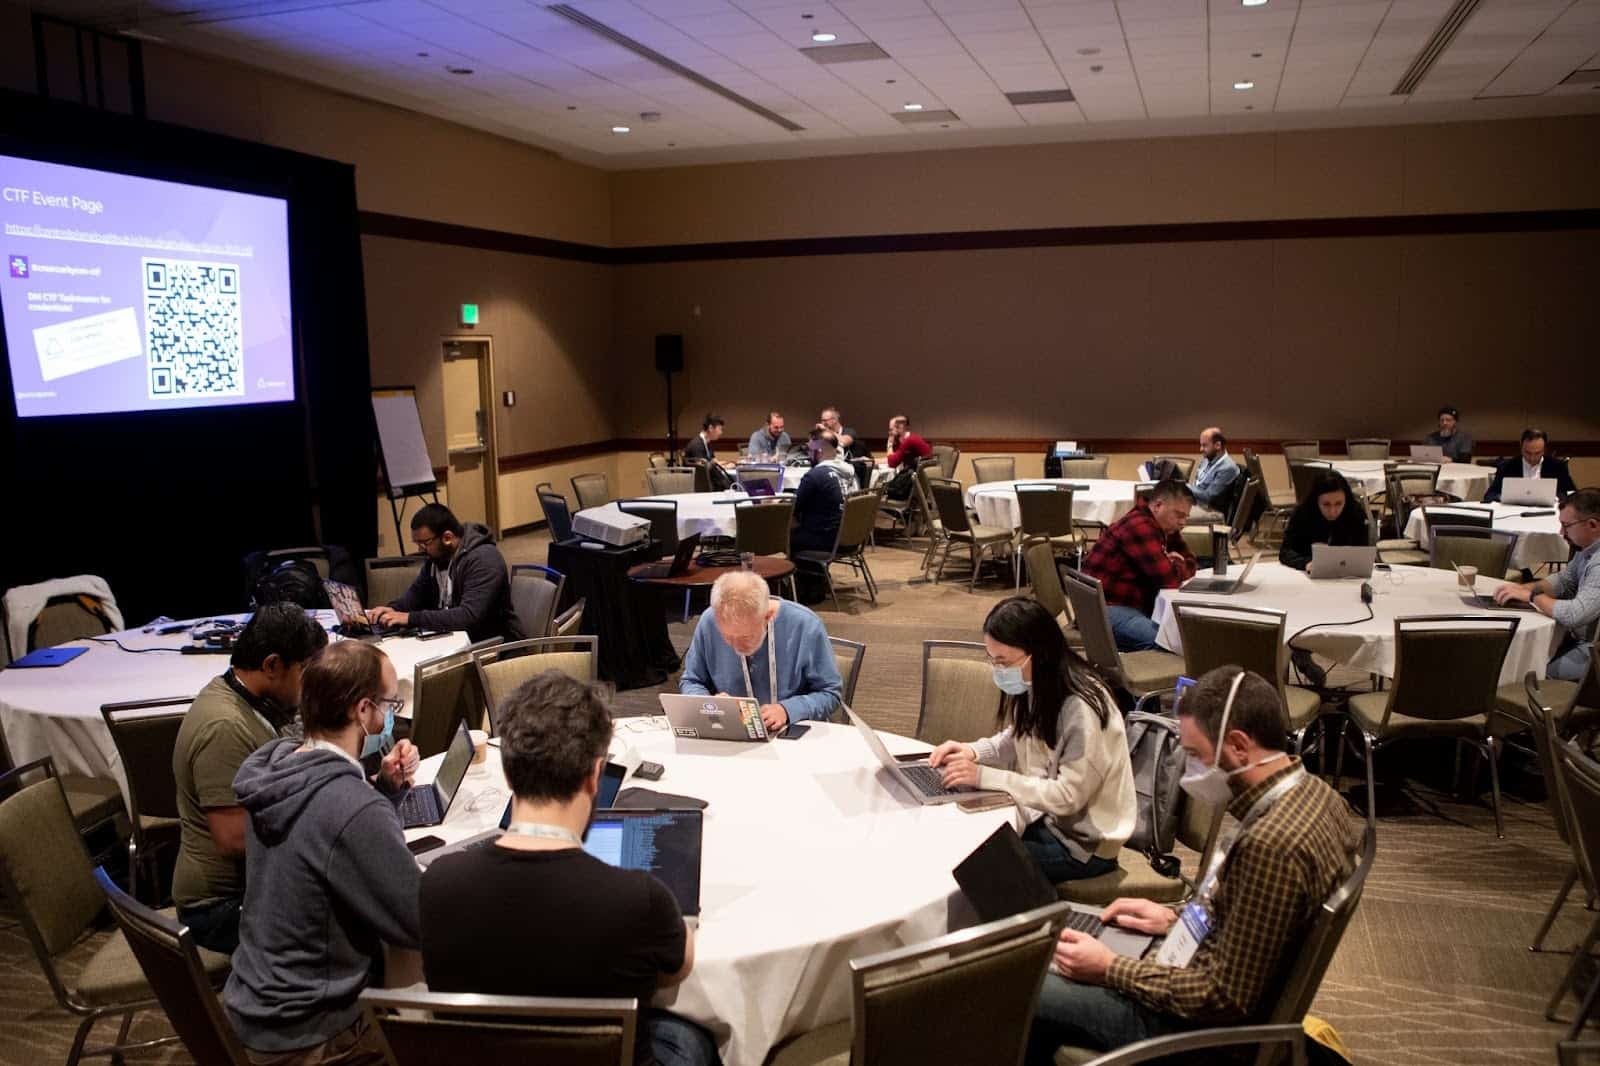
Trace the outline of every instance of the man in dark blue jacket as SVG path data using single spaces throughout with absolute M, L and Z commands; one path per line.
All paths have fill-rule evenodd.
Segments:
M 1566 460 L 1547 455 L 1549 438 L 1543 429 L 1527 428 L 1521 434 L 1520 455 L 1502 461 L 1497 467 L 1492 482 L 1483 497 L 1483 502 L 1497 502 L 1501 499 L 1504 480 L 1508 478 L 1547 478 L 1556 480 L 1556 498 L 1560 499 L 1575 491 L 1576 487 Z

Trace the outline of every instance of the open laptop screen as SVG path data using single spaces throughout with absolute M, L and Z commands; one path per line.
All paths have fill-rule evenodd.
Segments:
M 698 915 L 700 907 L 702 812 L 695 810 L 672 810 L 668 811 L 598 812 L 590 825 L 584 844 L 584 851 L 614 867 L 647 871 L 661 880 L 673 894 L 685 915 Z

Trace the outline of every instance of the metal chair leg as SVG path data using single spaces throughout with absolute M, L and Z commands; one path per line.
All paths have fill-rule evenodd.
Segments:
M 1567 874 L 1560 889 L 1547 912 L 1529 948 L 1531 952 L 1542 952 L 1544 940 L 1564 905 L 1579 876 L 1575 863 Z
M 128 892 L 134 899 L 138 899 L 137 884 L 139 863 L 137 838 L 131 835 L 128 844 Z M 137 819 L 137 814 L 132 816 Z
M 1486 757 L 1489 763 L 1491 782 L 1492 802 L 1496 825 L 1497 839 L 1504 839 L 1504 828 L 1498 772 L 1497 743 L 1491 736 L 1486 743 Z
M 1591 924 L 1589 931 L 1576 951 L 1560 982 L 1547 1005 L 1545 1015 L 1547 1021 L 1558 1021 L 1556 1011 L 1565 995 L 1573 977 L 1583 960 L 1591 951 L 1600 935 L 1600 918 Z
M 1358 728 L 1358 732 L 1363 741 L 1365 750 L 1366 768 L 1367 798 L 1368 803 L 1367 814 L 1369 822 L 1375 822 L 1376 813 L 1375 790 L 1375 763 L 1372 739 L 1363 728 Z
M 99 1015 L 91 1015 L 80 1022 L 66 1060 L 66 1066 L 77 1066 L 81 1058 L 87 1039 L 94 1024 L 99 1019 Z

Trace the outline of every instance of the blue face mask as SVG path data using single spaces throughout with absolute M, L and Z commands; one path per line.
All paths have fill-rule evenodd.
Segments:
M 994 666 L 992 670 L 994 683 L 1003 692 L 1009 695 L 1021 695 L 1031 691 L 1031 683 L 1023 678 L 1023 665 L 1019 664 L 1015 666 Z M 1023 659 L 1024 664 L 1029 660 Z
M 365 758 L 372 754 L 381 752 L 392 745 L 392 739 L 395 722 L 395 709 L 391 706 L 386 706 L 384 724 L 383 729 L 378 733 L 364 736 L 361 758 Z

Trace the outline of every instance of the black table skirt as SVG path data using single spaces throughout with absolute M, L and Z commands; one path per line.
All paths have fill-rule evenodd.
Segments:
M 681 664 L 669 638 L 661 596 L 656 588 L 628 580 L 628 568 L 653 557 L 649 545 L 596 549 L 580 547 L 577 541 L 549 544 L 548 565 L 565 575 L 562 610 L 582 597 L 586 602 L 581 632 L 598 636 L 599 676 L 622 690 L 661 685 Z

